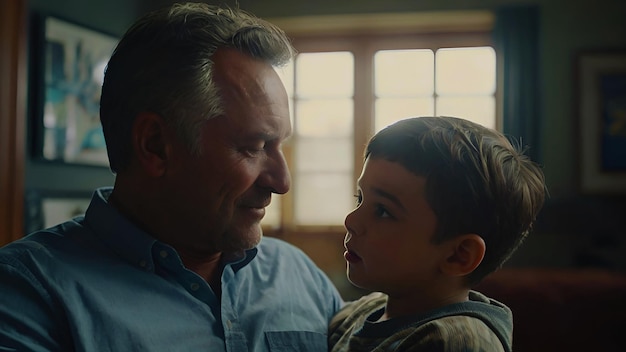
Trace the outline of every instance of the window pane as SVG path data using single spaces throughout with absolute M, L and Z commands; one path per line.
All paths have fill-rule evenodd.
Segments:
M 296 106 L 296 117 L 295 130 L 298 136 L 311 137 L 347 137 L 352 136 L 353 126 L 353 113 L 354 105 L 352 99 L 339 99 L 335 100 L 321 100 L 297 101 Z
M 434 115 L 434 100 L 432 96 L 430 97 L 407 99 L 396 99 L 392 98 L 384 99 L 377 99 L 375 104 L 375 133 L 392 123 L 403 118 L 418 116 L 430 116 Z
M 495 98 L 491 96 L 487 96 L 483 97 L 442 97 L 438 98 L 436 103 L 438 116 L 452 116 L 464 118 L 475 122 L 490 128 L 495 128 Z
M 345 216 L 354 207 L 352 172 L 348 173 L 322 173 L 300 174 L 294 191 L 295 201 L 295 220 L 298 225 L 339 225 L 343 224 Z
M 299 97 L 352 97 L 354 92 L 354 59 L 352 53 L 348 52 L 330 52 L 328 53 L 305 53 L 299 54 L 296 58 L 296 95 Z
M 438 95 L 457 94 L 494 94 L 496 83 L 496 62 L 495 51 L 490 47 L 477 47 L 473 48 L 459 48 L 441 49 L 436 52 L 436 90 Z
M 353 162 L 353 144 L 351 138 L 338 139 L 322 138 L 300 138 L 297 143 L 295 163 L 298 175 L 302 172 L 312 172 L 321 171 L 342 172 L 351 173 Z
M 374 57 L 375 91 L 376 96 L 380 97 L 387 96 L 399 96 L 432 95 L 434 84 L 434 55 L 432 50 L 386 50 L 377 52 Z

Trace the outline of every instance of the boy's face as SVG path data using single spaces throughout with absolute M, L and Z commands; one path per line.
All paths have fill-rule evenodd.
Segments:
M 367 159 L 357 185 L 357 207 L 344 219 L 347 230 L 345 241 L 348 279 L 355 285 L 364 289 L 380 291 L 393 295 L 412 294 L 431 289 L 439 278 L 439 264 L 444 259 L 443 246 L 431 243 L 437 224 L 437 218 L 424 197 L 426 179 L 409 171 L 400 164 L 379 158 Z

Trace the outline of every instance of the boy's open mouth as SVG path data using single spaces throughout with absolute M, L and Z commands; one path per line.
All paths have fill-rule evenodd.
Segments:
M 344 257 L 346 261 L 351 263 L 358 262 L 362 260 L 357 254 L 349 250 L 346 250 L 344 253 Z

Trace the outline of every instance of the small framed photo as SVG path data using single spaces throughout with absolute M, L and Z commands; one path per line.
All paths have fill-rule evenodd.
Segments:
M 622 51 L 586 52 L 579 55 L 577 59 L 579 129 L 580 133 L 580 185 L 582 193 L 591 194 L 626 194 L 626 50 Z
M 84 215 L 91 199 L 87 196 L 83 197 L 65 197 L 60 195 L 56 197 L 47 197 L 42 199 L 42 209 L 44 224 L 43 222 L 44 228 L 46 228 L 62 223 L 80 215 Z
M 88 191 L 67 190 L 69 191 L 53 190 L 27 189 L 25 192 L 25 204 L 24 223 L 26 233 L 30 233 L 57 225 L 85 213 L 91 200 L 93 193 Z
M 39 16 L 38 21 L 36 46 L 37 69 L 34 70 L 38 87 L 37 126 L 37 143 L 36 150 L 40 157 L 46 160 L 108 167 L 108 159 L 99 116 L 99 103 L 105 68 L 117 42 L 116 37 L 50 16 Z

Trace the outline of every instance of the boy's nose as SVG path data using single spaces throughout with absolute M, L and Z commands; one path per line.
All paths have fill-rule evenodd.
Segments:
M 356 213 L 358 209 L 359 208 L 356 208 L 346 215 L 344 222 L 344 225 L 348 233 L 347 232 L 346 238 L 346 242 L 348 239 L 348 235 L 353 236 L 351 235 L 355 233 L 357 224 L 356 219 Z

